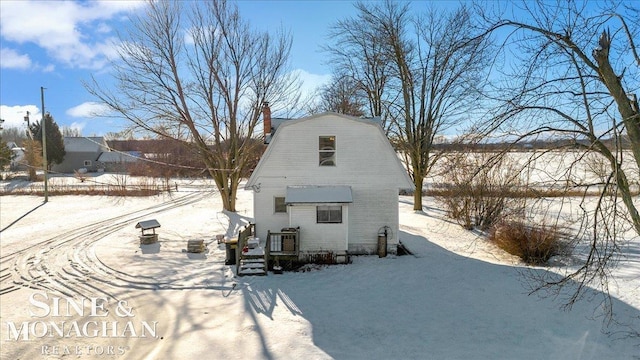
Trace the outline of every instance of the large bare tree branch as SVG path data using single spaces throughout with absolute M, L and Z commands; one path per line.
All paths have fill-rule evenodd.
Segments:
M 161 137 L 176 139 L 191 147 L 201 158 L 217 186 L 225 209 L 235 211 L 236 192 L 241 178 L 246 175 L 259 149 L 253 138 L 259 135 L 257 126 L 263 103 L 268 102 L 273 106 L 287 106 L 286 100 L 295 98 L 296 79 L 288 75 L 287 62 L 291 45 L 291 37 L 283 31 L 275 35 L 254 30 L 240 15 L 236 6 L 224 0 L 205 2 L 162 1 L 148 1 L 146 13 L 132 18 L 132 29 L 123 40 L 119 58 L 113 65 L 113 75 L 117 82 L 115 91 L 101 86 L 96 80 L 86 85 L 89 91 L 107 105 L 120 117 L 128 120 L 138 128 Z

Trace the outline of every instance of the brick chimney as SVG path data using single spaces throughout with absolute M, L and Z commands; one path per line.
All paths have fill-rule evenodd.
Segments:
M 262 108 L 263 117 L 264 129 L 264 133 L 265 137 L 272 132 L 271 119 L 271 111 L 268 102 L 264 102 Z

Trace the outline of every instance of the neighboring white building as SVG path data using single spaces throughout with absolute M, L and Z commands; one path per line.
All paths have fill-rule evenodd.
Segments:
M 335 113 L 325 113 L 305 118 L 280 122 L 276 130 L 271 127 L 270 111 L 265 112 L 265 139 L 269 139 L 269 145 L 244 188 L 254 191 L 254 212 L 256 237 L 265 238 L 268 232 L 279 232 L 286 228 L 299 228 L 299 248 L 297 252 L 300 259 L 315 253 L 330 252 L 338 256 L 338 261 L 347 260 L 346 254 L 367 254 L 376 253 L 378 249 L 378 234 L 386 231 L 387 251 L 393 254 L 397 249 L 399 229 L 399 189 L 413 189 L 413 184 L 378 122 L 371 119 L 362 119 Z
M 82 169 L 86 169 L 86 171 L 93 172 L 97 171 L 99 168 L 98 157 L 104 152 L 108 152 L 109 149 L 103 137 L 63 137 L 64 147 L 66 153 L 61 164 L 54 164 L 51 171 L 62 173 L 70 173 Z
M 19 146 L 14 142 L 8 142 L 7 147 L 12 151 L 12 156 L 10 164 L 10 169 L 13 171 L 23 171 L 28 169 L 25 158 L 25 149 Z

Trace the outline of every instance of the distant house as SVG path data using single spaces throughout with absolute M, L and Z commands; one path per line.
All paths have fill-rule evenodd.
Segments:
M 335 256 L 337 262 L 346 261 L 348 254 L 371 254 L 379 251 L 380 236 L 385 236 L 386 250 L 392 253 L 397 249 L 399 229 L 399 189 L 413 189 L 413 184 L 378 122 L 371 119 L 362 119 L 334 113 L 325 113 L 295 120 L 271 122 L 270 113 L 267 106 L 263 114 L 265 123 L 265 140 L 270 143 L 245 186 L 254 192 L 255 235 L 260 238 L 268 237 L 270 256 L 287 255 L 296 257 L 300 260 L 312 258 L 316 254 L 330 253 Z
M 19 146 L 14 142 L 8 142 L 7 147 L 12 151 L 12 156 L 10 164 L 10 170 L 15 171 L 25 171 L 28 167 L 26 163 L 25 154 L 25 149 Z
M 51 171 L 62 173 L 72 173 L 83 168 L 90 172 L 98 171 L 99 169 L 103 170 L 98 161 L 101 154 L 110 151 L 103 137 L 64 137 L 63 141 L 66 154 L 62 163 L 53 165 Z
M 109 140 L 108 145 L 112 151 L 129 154 L 129 161 L 136 161 L 143 158 L 148 160 L 135 167 L 127 167 L 128 171 L 133 174 L 147 174 L 151 176 L 200 176 L 206 167 L 200 156 L 194 151 L 194 147 L 187 143 L 176 139 L 164 138 L 166 139 Z
M 110 151 L 108 152 L 104 152 L 100 154 L 97 160 L 97 168 L 107 172 L 124 172 L 128 171 L 129 165 L 138 161 L 142 157 L 142 153 L 135 151 L 129 151 L 125 152 L 117 151 Z

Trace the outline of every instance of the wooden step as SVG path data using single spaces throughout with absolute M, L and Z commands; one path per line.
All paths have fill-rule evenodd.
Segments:
M 264 264 L 265 262 L 264 258 L 252 258 L 248 259 L 243 259 L 242 258 L 241 263 L 260 263 Z
M 265 270 L 263 269 L 243 269 L 241 268 L 238 273 L 239 276 L 250 275 L 265 275 L 267 274 Z
M 239 267 L 242 269 L 264 269 L 265 267 L 265 265 L 264 264 L 254 263 L 244 263 Z
M 261 254 L 248 255 L 243 253 L 240 257 L 243 259 L 264 259 L 264 254 L 260 255 Z
M 264 258 L 253 258 L 251 259 L 241 259 L 240 264 L 238 271 L 238 276 L 251 275 L 267 275 L 266 263 Z

